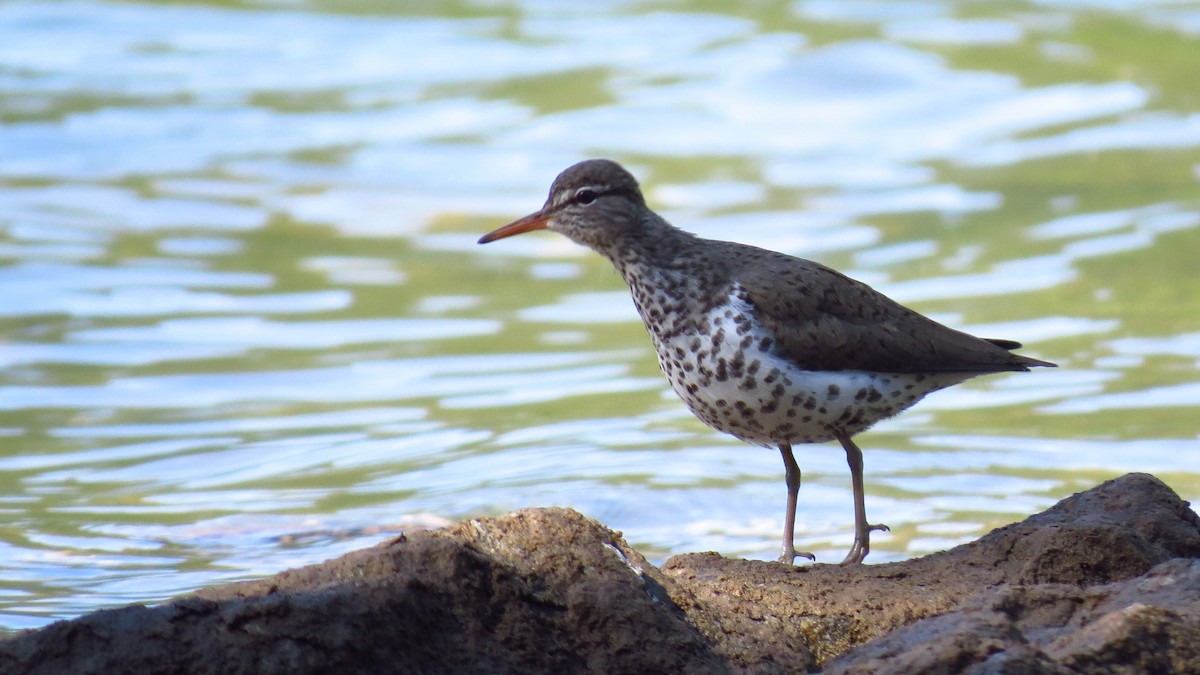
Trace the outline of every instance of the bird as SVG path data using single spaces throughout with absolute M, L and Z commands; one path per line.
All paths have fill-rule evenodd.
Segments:
M 886 525 L 869 523 L 866 518 L 862 452 L 851 437 L 915 404 L 927 394 L 981 375 L 1057 365 L 1014 353 L 1022 344 L 1010 340 L 979 338 L 941 324 L 902 305 L 869 286 L 820 263 L 741 243 L 702 238 L 672 225 L 648 207 L 636 178 L 616 161 L 592 158 L 572 165 L 555 178 L 542 209 L 481 236 L 480 245 L 541 229 L 559 233 L 609 259 L 628 286 L 635 306 L 652 341 L 662 371 L 687 408 L 708 426 L 754 445 L 778 448 L 784 464 L 787 494 L 780 562 L 792 565 L 799 556 L 815 561 L 815 555 L 795 549 L 794 534 L 801 472 L 793 453 L 793 445 L 837 441 L 844 448 L 851 475 L 855 519 L 853 544 L 840 565 L 860 564 L 870 551 L 870 532 L 889 530 Z

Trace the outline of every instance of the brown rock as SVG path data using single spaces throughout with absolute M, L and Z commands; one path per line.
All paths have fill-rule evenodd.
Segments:
M 950 612 L 979 592 L 1007 584 L 1057 583 L 1084 586 L 1134 577 L 1173 557 L 1200 557 L 1200 519 L 1161 480 L 1145 474 L 1129 474 L 1068 498 L 1048 510 L 949 551 L 896 563 L 845 567 L 821 564 L 794 568 L 757 561 L 727 559 L 714 554 L 690 554 L 673 557 L 662 567 L 711 614 L 722 617 L 723 632 L 698 621 L 697 626 L 714 642 L 717 651 L 738 668 L 792 669 L 819 666 L 852 648 L 920 619 Z M 995 629 L 982 624 L 959 632 L 959 637 L 990 654 Z M 953 633 L 942 633 L 941 639 L 957 639 Z
M 970 599 L 958 610 L 906 626 L 847 654 L 831 663 L 825 673 L 862 673 L 1200 673 L 1200 559 L 1175 559 L 1156 566 L 1145 576 L 1084 589 L 1071 585 L 1001 586 Z
M 291 570 L 267 579 L 212 588 L 158 607 L 133 606 L 97 612 L 0 641 L 0 673 L 284 673 L 349 672 L 395 673 L 728 672 L 780 673 L 812 671 L 827 665 L 829 672 L 976 672 L 985 673 L 1200 672 L 1200 519 L 1156 477 L 1133 473 L 1064 500 L 1045 512 L 944 553 L 886 565 L 791 567 L 703 554 L 676 556 L 659 571 L 609 529 L 566 509 L 535 509 L 403 537 L 317 565 Z
M 153 608 L 135 606 L 103 611 L 22 634 L 0 644 L 0 673 L 401 673 L 728 672 L 724 664 L 685 620 L 664 586 L 673 584 L 613 532 L 575 512 L 563 509 L 535 509 L 403 537 L 320 564 L 285 572 L 272 578 L 202 590 L 190 597 Z

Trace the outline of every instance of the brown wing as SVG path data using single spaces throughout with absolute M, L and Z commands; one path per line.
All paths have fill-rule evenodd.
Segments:
M 779 352 L 810 370 L 857 370 L 877 372 L 952 372 L 979 373 L 1028 370 L 1030 366 L 1050 366 L 1055 365 L 1008 352 L 1020 343 L 981 339 L 947 327 L 906 308 L 873 289 L 820 264 L 769 251 L 734 244 L 725 252 L 734 277 L 746 289 L 745 300 L 751 305 L 758 321 L 773 335 Z

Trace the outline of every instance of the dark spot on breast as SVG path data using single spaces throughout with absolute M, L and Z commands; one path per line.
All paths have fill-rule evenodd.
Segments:
M 790 423 L 784 423 L 775 427 L 775 428 L 772 432 L 772 436 L 777 437 L 784 436 L 789 433 L 794 429 L 794 425 Z
M 753 419 L 755 416 L 755 411 L 747 404 L 743 401 L 735 401 L 735 407 L 742 418 L 748 421 Z
M 731 376 L 737 378 L 743 376 L 745 364 L 744 352 L 738 351 L 729 362 Z
M 840 387 L 835 384 L 830 384 L 827 389 L 827 397 L 829 401 L 833 401 L 837 399 L 840 394 Z

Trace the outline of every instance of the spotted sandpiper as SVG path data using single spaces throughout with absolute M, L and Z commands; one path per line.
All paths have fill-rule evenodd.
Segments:
M 812 554 L 794 550 L 794 527 L 801 473 L 792 453 L 793 444 L 838 441 L 845 450 L 851 473 L 855 512 L 855 541 L 841 564 L 861 563 L 869 551 L 870 532 L 889 528 L 866 521 L 862 455 L 852 436 L 914 404 L 929 393 L 984 374 L 1056 365 L 1010 352 L 1022 345 L 1008 340 L 978 338 L 947 327 L 906 308 L 877 291 L 816 262 L 734 242 L 704 239 L 676 228 L 647 207 L 635 177 L 614 161 L 595 158 L 570 166 L 553 181 L 546 204 L 536 212 L 482 236 L 480 244 L 539 229 L 556 231 L 610 259 L 631 290 L 634 302 L 654 345 L 661 369 L 691 412 L 711 427 L 753 444 L 778 447 L 785 466 L 788 495 L 780 561 L 791 565 L 797 556 L 815 559 Z

